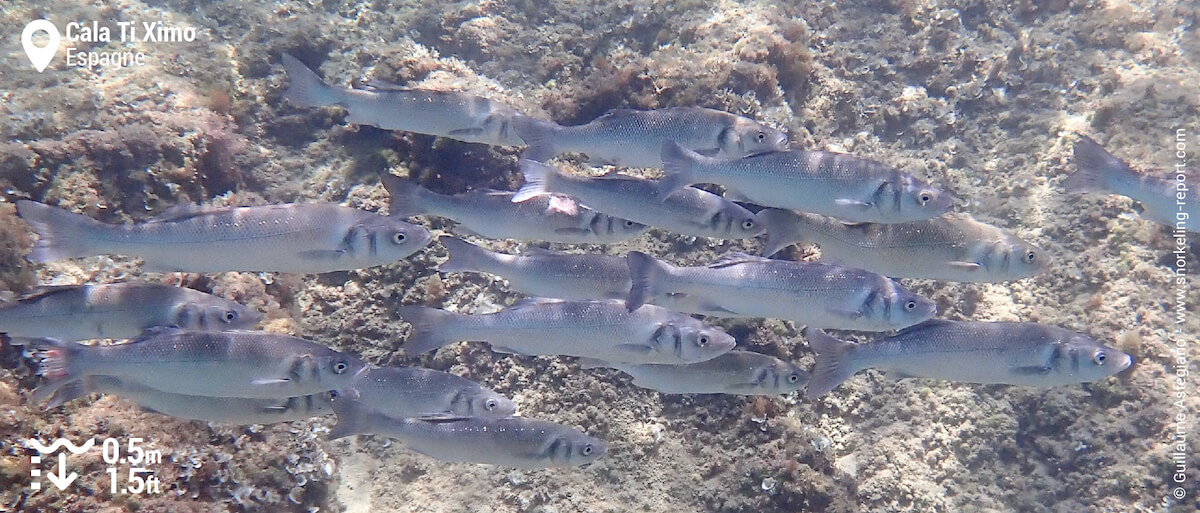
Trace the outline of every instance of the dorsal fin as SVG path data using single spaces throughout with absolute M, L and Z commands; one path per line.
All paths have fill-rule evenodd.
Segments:
M 137 337 L 132 339 L 129 343 L 135 343 L 142 342 L 149 339 L 177 332 L 182 331 L 180 328 L 172 326 L 155 326 L 144 329 Z
M 20 303 L 30 303 L 39 301 L 48 297 L 74 290 L 83 286 L 81 285 L 59 285 L 55 286 L 41 286 L 25 292 L 16 297 L 14 300 Z
M 717 269 L 743 263 L 756 263 L 773 261 L 773 259 L 763 257 L 740 252 L 734 252 L 723 255 L 706 267 Z
M 167 209 L 160 214 L 146 221 L 146 223 L 155 223 L 174 222 L 189 219 L 215 211 L 220 209 L 220 207 L 215 207 L 198 205 L 182 204 L 173 206 Z

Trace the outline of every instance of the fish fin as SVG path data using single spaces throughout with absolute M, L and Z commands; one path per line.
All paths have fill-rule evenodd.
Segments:
M 78 368 L 78 364 L 84 353 L 90 350 L 89 346 L 72 342 L 46 338 L 30 340 L 29 345 L 40 358 L 38 369 L 37 373 L 46 379 L 46 383 L 34 389 L 31 397 L 36 401 L 43 401 L 51 399 L 58 389 L 79 379 L 81 373 Z
M 284 53 L 281 58 L 289 81 L 288 86 L 283 95 L 284 98 L 297 107 L 319 107 L 338 103 L 335 89 L 329 86 L 311 69 L 290 54 Z
M 327 439 L 333 440 L 359 434 L 369 433 L 369 414 L 373 413 L 373 409 L 351 397 L 340 396 L 333 399 L 331 405 L 336 417 L 336 422 L 327 435 Z
M 859 310 L 854 310 L 843 308 L 830 307 L 826 309 L 828 313 L 837 316 L 846 318 L 850 320 L 857 320 L 863 317 L 865 315 Z
M 524 176 L 525 183 L 512 198 L 512 202 L 519 203 L 541 195 L 548 194 L 553 192 L 548 186 L 549 182 L 556 177 L 559 172 L 556 168 L 536 161 L 522 158 L 518 161 L 518 165 Z
M 507 308 L 514 309 L 524 308 L 541 305 L 562 303 L 567 300 L 557 298 L 537 297 L 530 297 L 528 298 L 524 298 L 517 301 Z
M 553 122 L 533 118 L 526 116 L 515 116 L 511 121 L 513 128 L 517 134 L 525 143 L 527 147 L 521 154 L 521 158 L 540 162 L 544 162 L 555 157 L 560 153 L 554 144 L 555 137 L 561 128 L 561 126 Z
M 421 91 L 421 89 L 415 88 L 408 86 L 402 85 L 398 83 L 378 78 L 371 78 L 361 84 L 361 89 L 367 90 L 384 91 L 395 91 L 399 92 L 416 91 Z
M 794 213 L 788 210 L 772 208 L 767 208 L 756 214 L 757 219 L 763 226 L 767 236 L 761 255 L 766 256 L 773 255 L 801 240 L 795 232 L 794 227 L 796 217 Z
M 716 157 L 720 152 L 722 148 L 693 148 L 692 151 L 696 152 L 696 153 L 706 157 Z
M 1033 366 L 1019 366 L 1010 368 L 1011 372 L 1018 375 L 1035 375 L 1039 376 L 1043 375 L 1047 375 L 1053 370 L 1050 366 L 1040 365 Z
M 1116 173 L 1121 174 L 1137 174 L 1127 164 L 1107 151 L 1098 143 L 1092 139 L 1079 134 L 1080 139 L 1075 143 L 1073 150 L 1074 160 L 1077 171 L 1066 178 L 1062 183 L 1064 188 L 1068 193 L 1079 194 L 1090 192 L 1105 192 L 1109 189 L 1106 184 L 1106 176 Z
M 589 229 L 570 227 L 565 227 L 561 228 L 554 229 L 554 233 L 562 235 L 581 236 L 585 236 L 591 233 Z
M 32 303 L 67 292 L 78 289 L 83 286 L 77 285 L 61 285 L 57 286 L 40 286 L 20 294 L 14 300 L 19 303 Z
M 324 261 L 336 260 L 344 256 L 348 251 L 341 249 L 336 249 L 334 250 L 309 250 L 296 253 L 296 256 L 303 260 Z
M 903 334 L 910 335 L 931 329 L 952 324 L 956 321 L 952 321 L 941 319 L 931 319 L 924 322 L 902 329 L 897 332 L 897 335 Z
M 520 254 L 523 256 L 560 256 L 570 254 L 544 248 L 536 247 L 530 247 L 523 250 Z
M 426 191 L 417 183 L 389 173 L 380 173 L 381 182 L 390 196 L 389 215 L 407 217 L 426 213 L 422 203 L 422 197 Z
M 580 368 L 585 370 L 589 369 L 608 368 L 615 368 L 610 362 L 598 359 L 582 357 L 579 360 Z
M 454 129 L 447 132 L 447 135 L 454 137 L 455 136 L 478 136 L 484 133 L 484 129 L 480 127 L 474 127 L 470 128 Z
M 851 360 L 856 344 L 839 340 L 818 329 L 805 329 L 803 333 L 815 355 L 815 363 L 806 392 L 806 397 L 810 399 L 816 399 L 832 390 L 858 371 Z
M 762 387 L 760 383 L 756 382 L 745 382 L 743 383 L 739 383 L 727 385 L 726 388 L 729 392 L 747 395 L 766 395 L 762 393 Z
M 484 248 L 455 237 L 443 236 L 438 241 L 449 251 L 449 258 L 439 266 L 438 271 L 443 272 L 476 272 L 482 267 L 481 262 L 493 260 L 493 253 Z
M 423 421 L 433 423 L 442 423 L 450 421 L 460 421 L 466 418 L 451 411 L 438 412 L 425 413 L 412 417 Z
M 730 310 L 719 304 L 710 300 L 701 300 L 697 306 L 708 314 L 716 314 L 740 316 L 740 313 Z
M 637 355 L 646 355 L 653 351 L 653 347 L 649 345 L 628 343 L 629 344 L 619 344 L 613 348 L 619 351 L 631 353 Z
M 107 228 L 105 224 L 83 215 L 78 214 L 30 200 L 18 200 L 17 205 L 18 214 L 39 237 L 27 259 L 32 262 L 40 263 L 96 254 L 87 244 L 87 232 Z
M 406 354 L 414 355 L 424 353 L 438 349 L 456 341 L 445 336 L 443 327 L 450 323 L 455 322 L 455 318 L 461 315 L 453 312 L 420 306 L 412 305 L 403 305 L 397 308 L 397 315 L 412 326 L 408 339 L 402 344 Z
M 958 261 L 951 261 L 946 264 L 953 268 L 965 271 L 972 272 L 980 270 L 983 266 L 978 263 L 974 262 Z
M 48 398 L 46 404 L 42 407 L 48 410 L 65 404 L 72 401 L 92 394 L 96 392 L 91 385 L 89 377 L 83 377 L 58 386 Z
M 468 236 L 484 238 L 489 238 L 463 225 L 459 224 L 454 226 L 450 228 L 450 232 L 455 235 L 464 236 Z
M 129 344 L 140 343 L 150 339 L 173 334 L 183 330 L 176 326 L 154 326 L 145 329 L 134 338 L 128 342 Z
M 664 201 L 673 193 L 697 182 L 692 167 L 698 154 L 687 149 L 674 141 L 668 141 L 662 144 L 661 153 L 661 159 L 663 167 L 663 174 L 658 183 L 658 198 Z
M 637 309 L 646 303 L 648 299 L 656 294 L 656 285 L 661 278 L 660 277 L 668 271 L 664 263 L 644 253 L 636 251 L 630 251 L 626 257 L 631 275 L 631 289 L 626 299 L 626 308 L 631 312 Z
M 773 261 L 772 259 L 760 256 L 753 255 L 741 252 L 732 252 L 723 255 L 713 262 L 705 266 L 712 269 L 717 269 L 745 263 L 760 263 Z
M 251 385 L 256 386 L 266 386 L 282 384 L 292 381 L 288 378 L 265 378 L 261 379 L 251 380 Z
M 873 206 L 873 203 L 865 202 L 860 200 L 845 198 L 839 198 L 835 200 L 835 204 L 839 206 L 849 206 L 867 209 Z
M 722 196 L 726 199 L 730 201 L 742 203 L 753 203 L 755 202 L 745 195 L 740 191 L 726 186 Z
M 181 204 L 169 207 L 157 215 L 145 221 L 145 224 L 166 223 L 185 221 L 225 208 L 188 204 Z
M 920 377 L 905 372 L 892 370 L 893 371 L 885 371 L 884 376 L 885 380 L 892 383 L 897 382 L 903 379 L 911 378 L 915 378 Z

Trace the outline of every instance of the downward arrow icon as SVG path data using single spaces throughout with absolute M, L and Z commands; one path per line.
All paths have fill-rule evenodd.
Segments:
M 53 473 L 47 473 L 46 476 L 54 486 L 61 491 L 70 485 L 78 476 L 74 471 L 68 475 L 66 473 L 66 453 L 58 453 L 58 465 L 57 476 Z

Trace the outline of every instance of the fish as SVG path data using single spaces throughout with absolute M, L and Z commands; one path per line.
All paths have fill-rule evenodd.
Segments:
M 686 187 L 675 192 L 662 201 L 658 201 L 658 184 L 651 180 L 616 174 L 611 174 L 597 178 L 572 176 L 561 172 L 556 168 L 535 161 L 522 159 L 518 162 L 526 182 L 513 198 L 513 202 L 521 202 L 549 193 L 563 194 L 574 198 L 590 208 L 685 236 L 731 239 L 752 238 L 764 232 L 755 215 L 745 208 L 718 195 L 692 187 Z
M 392 216 L 406 217 L 425 214 L 446 217 L 458 223 L 455 233 L 495 239 L 572 243 L 611 244 L 631 239 L 644 233 L 649 229 L 646 225 L 595 211 L 579 204 L 572 198 L 553 195 L 542 196 L 520 203 L 511 202 L 514 192 L 476 190 L 454 195 L 439 194 L 397 176 L 385 173 L 381 175 L 383 184 L 392 197 L 390 212 Z
M 764 209 L 757 214 L 768 233 L 763 255 L 771 255 L 796 242 L 816 243 L 821 249 L 821 262 L 846 264 L 894 278 L 914 278 L 966 282 L 1007 282 L 1035 276 L 1048 270 L 1054 259 L 1049 253 L 1003 229 L 976 221 L 967 214 L 950 213 L 932 219 L 895 224 L 863 223 L 846 223 L 830 217 L 779 209 Z
M 624 257 L 599 254 L 573 254 L 551 251 L 538 248 L 530 248 L 518 255 L 497 253 L 454 237 L 444 236 L 438 240 L 449 252 L 449 258 L 438 267 L 440 272 L 481 272 L 496 275 L 506 279 L 511 289 L 531 296 L 572 300 L 624 299 L 630 287 L 629 269 Z
M 400 130 L 449 138 L 466 142 L 511 146 L 523 145 L 523 141 L 512 128 L 512 120 L 521 114 L 508 105 L 481 97 L 459 92 L 400 87 L 381 84 L 358 89 L 330 86 L 299 60 L 288 54 L 283 54 L 282 60 L 290 82 L 282 97 L 294 105 L 307 108 L 337 105 L 346 109 L 348 123 L 367 125 L 387 130 Z
M 1195 172 L 1185 172 L 1177 170 L 1159 175 L 1140 172 L 1107 151 L 1094 140 L 1078 133 L 1079 138 L 1073 149 L 1076 172 L 1068 176 L 1062 183 L 1064 189 L 1070 194 L 1103 193 L 1126 196 L 1140 203 L 1142 210 L 1140 217 L 1181 231 L 1200 232 L 1200 223 L 1188 221 L 1193 217 L 1200 218 L 1200 180 Z
M 308 340 L 281 334 L 259 331 L 204 332 L 157 327 L 149 329 L 133 341 L 114 345 L 92 346 L 50 339 L 36 339 L 30 343 L 40 360 L 39 372 L 48 382 L 33 391 L 34 399 L 42 400 L 66 383 L 88 376 L 101 375 L 114 377 L 165 392 L 188 395 L 254 398 L 282 398 L 307 395 L 345 388 L 353 382 L 357 374 L 368 367 L 362 360 Z
M 950 210 L 954 202 L 953 196 L 920 179 L 883 163 L 850 155 L 823 151 L 792 151 L 767 153 L 736 159 L 722 159 L 704 156 L 673 143 L 663 145 L 662 156 L 664 174 L 660 181 L 659 200 L 689 185 L 699 183 L 713 183 L 726 187 L 725 196 L 735 201 L 744 201 L 763 206 L 797 210 L 830 216 L 853 222 L 900 223 L 937 217 Z
M 185 329 L 218 331 L 247 329 L 257 324 L 263 317 L 260 313 L 238 303 L 192 289 L 155 283 L 131 282 L 91 285 L 45 286 L 37 288 L 0 307 L 0 332 L 14 338 L 51 338 L 69 341 L 106 338 L 121 339 L 135 337 L 149 327 L 172 326 Z
M 516 413 L 516 404 L 511 400 L 475 382 L 447 372 L 415 367 L 372 367 L 356 376 L 354 380 L 347 388 L 355 390 L 359 400 L 384 414 L 395 417 L 441 417 L 445 416 L 478 417 L 507 417 Z
M 872 368 L 884 370 L 896 378 L 919 377 L 968 383 L 1017 385 L 1035 387 L 1051 387 L 1100 380 L 1120 373 L 1133 364 L 1131 356 L 1101 343 L 1085 335 L 1054 326 L 1034 323 L 931 320 L 883 339 L 861 344 L 841 341 L 818 330 L 808 330 L 804 333 L 817 357 L 806 394 L 811 400 L 824 395 L 861 370 Z
M 141 258 L 146 270 L 164 272 L 223 272 L 228 271 L 318 273 L 357 269 L 392 263 L 410 256 L 433 240 L 429 231 L 396 218 L 334 204 L 289 204 L 249 207 L 198 208 L 178 207 L 145 223 L 122 225 L 106 224 L 82 215 L 28 200 L 19 200 L 17 204 L 19 214 L 39 236 L 28 260 L 38 263 L 105 254 L 115 254 Z
M 634 364 L 588 360 L 582 362 L 584 368 L 608 367 L 616 369 L 632 376 L 634 385 L 668 394 L 725 394 L 748 395 L 785 395 L 804 388 L 809 379 L 809 374 L 795 365 L 771 356 L 749 351 L 734 350 L 703 362 L 681 365 L 645 364 Z
M 426 456 L 445 462 L 476 463 L 528 469 L 582 466 L 597 460 L 607 452 L 607 443 L 566 426 L 542 420 L 514 417 L 497 418 L 453 417 L 432 419 L 402 418 L 384 414 L 344 394 L 332 402 L 338 420 L 327 436 L 332 440 L 358 434 L 373 434 L 399 440 L 408 448 Z
M 632 284 L 626 304 L 630 310 L 637 309 L 648 302 L 653 303 L 666 294 L 681 294 L 703 304 L 707 314 L 728 317 L 764 317 L 788 320 L 811 327 L 866 331 L 887 331 L 903 328 L 930 319 L 936 312 L 936 305 L 887 277 L 859 269 L 827 264 L 774 260 L 741 253 L 730 253 L 705 267 L 677 267 L 635 250 L 627 254 Z
M 184 419 L 236 425 L 265 424 L 305 420 L 333 413 L 331 399 L 338 392 L 332 391 L 279 399 L 259 398 L 214 397 L 163 392 L 128 379 L 111 376 L 91 375 L 70 382 L 59 388 L 52 394 L 45 407 L 54 408 L 78 398 L 93 394 L 109 394 L 121 396 L 147 411 Z
M 708 360 L 733 349 L 735 342 L 733 337 L 692 317 L 656 306 L 629 311 L 618 301 L 567 301 L 535 298 L 522 301 L 494 314 L 470 315 L 412 305 L 398 307 L 397 314 L 413 327 L 403 347 L 406 354 L 422 354 L 458 341 L 487 341 L 496 352 L 529 355 L 558 355 L 587 357 L 601 360 L 637 363 L 690 363 Z
M 583 153 L 593 163 L 630 167 L 661 167 L 661 149 L 664 143 L 672 141 L 705 155 L 727 158 L 736 158 L 760 153 L 785 150 L 789 147 L 786 134 L 750 119 L 717 110 L 695 107 L 676 107 L 654 110 L 613 109 L 584 125 L 564 126 L 552 122 L 526 117 L 513 119 L 513 127 L 527 145 L 521 157 L 542 163 L 565 152 Z

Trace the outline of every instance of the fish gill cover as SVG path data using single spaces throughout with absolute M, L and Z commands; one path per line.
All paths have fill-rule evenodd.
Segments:
M 186 327 L 247 329 L 232 322 L 196 322 L 201 311 L 171 296 L 44 294 L 37 287 L 142 282 L 182 286 L 238 303 L 264 317 L 255 329 L 302 338 L 256 349 L 257 332 L 205 333 L 154 327 L 136 340 L 82 350 L 71 342 L 5 337 L 0 389 L 0 509 L 16 511 L 348 511 L 507 512 L 740 511 L 1001 512 L 1197 511 L 1195 420 L 1198 385 L 1194 231 L 1200 40 L 1194 37 L 1196 0 L 1083 2 L 649 2 L 309 2 L 16 0 L 0 10 L 6 59 L 0 60 L 0 327 L 72 324 L 97 337 L 175 320 Z M 836 233 L 889 233 L 889 253 L 911 246 L 917 274 L 956 280 L 881 275 L 849 293 L 806 295 L 794 308 L 845 321 L 896 315 L 910 301 L 936 308 L 935 320 L 900 334 L 937 331 L 945 321 L 1023 322 L 1052 341 L 1024 344 L 1020 357 L 991 352 L 967 362 L 928 345 L 895 353 L 933 355 L 934 361 L 861 365 L 960 380 L 911 379 L 867 369 L 812 401 L 790 379 L 807 380 L 821 356 L 889 338 L 893 332 L 802 336 L 804 326 L 761 315 L 801 296 L 737 296 L 701 288 L 655 296 L 659 308 L 705 314 L 690 331 L 662 316 L 622 331 L 630 340 L 606 340 L 584 305 L 558 305 L 572 345 L 601 340 L 637 354 L 703 354 L 705 379 L 677 367 L 509 353 L 520 349 L 467 341 L 421 355 L 404 347 L 415 330 L 400 315 L 417 306 L 476 317 L 502 311 L 546 312 L 554 301 L 525 294 L 623 302 L 639 277 L 624 263 L 633 250 L 680 268 L 750 269 L 771 233 L 761 208 L 805 208 L 780 199 L 817 199 L 852 221 L 917 221 L 948 210 L 989 226 L 948 236 L 854 222 Z M 512 203 L 524 181 L 519 158 L 538 158 L 613 198 L 614 173 L 684 186 L 690 177 L 725 200 L 631 205 L 636 221 L 562 195 Z M 830 252 L 790 234 L 775 259 L 831 263 L 829 281 L 871 245 Z M 839 165 L 762 168 L 726 160 L 784 150 Z M 681 145 L 667 170 L 604 165 L 652 161 L 666 139 Z M 539 313 L 521 331 L 541 353 L 556 337 Z M 679 166 L 721 158 L 721 177 Z M 325 203 L 306 218 L 268 206 Z M 865 258 L 880 273 L 898 268 L 888 253 Z M 189 351 L 166 352 L 169 336 L 198 341 Z M 285 397 L 257 397 L 262 387 L 299 391 Z M 733 234 L 753 214 L 755 239 Z M 727 236 L 707 238 L 672 232 L 671 226 Z M 675 212 L 670 222 L 642 223 L 654 212 Z M 247 214 L 212 215 L 226 207 L 256 207 Z M 74 251 L 46 256 L 51 242 Z M 333 439 L 356 429 L 377 435 Z M 249 260 L 259 268 L 221 272 Z M 1115 165 L 1080 169 L 1098 158 Z

